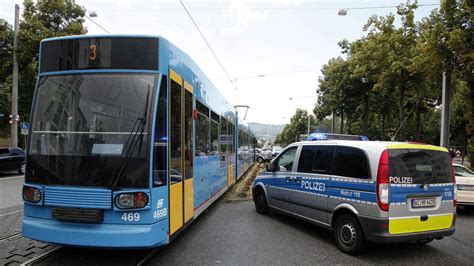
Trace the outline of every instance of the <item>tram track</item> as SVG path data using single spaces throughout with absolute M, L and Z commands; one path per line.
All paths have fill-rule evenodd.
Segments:
M 18 236 L 21 236 L 21 232 L 17 232 L 19 233 L 12 234 L 6 237 L 0 238 L 0 243 L 5 241 L 10 240 Z
M 97 249 L 89 249 L 66 247 L 59 246 L 48 251 L 21 264 L 22 266 L 31 265 L 57 265 L 66 263 L 68 265 L 91 265 L 95 264 L 97 265 L 101 264 L 110 265 L 116 264 L 125 265 L 147 265 L 147 263 L 157 252 L 161 248 L 156 248 L 149 250 L 119 250 Z
M 62 247 L 56 247 L 52 249 L 33 258 L 22 263 L 21 266 L 30 265 L 35 265 L 35 264 L 45 260 L 46 259 L 51 256 L 55 253 L 59 251 Z

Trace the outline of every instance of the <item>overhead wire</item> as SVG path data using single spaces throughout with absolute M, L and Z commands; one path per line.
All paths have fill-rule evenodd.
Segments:
M 197 30 L 208 47 L 219 65 L 223 71 L 234 88 L 236 91 L 236 87 L 234 82 L 223 65 L 219 59 L 211 46 L 202 32 L 190 13 L 184 4 L 182 0 L 180 0 L 180 2 L 187 14 Z
M 384 9 L 397 8 L 399 5 L 388 5 L 386 6 L 373 6 L 351 7 L 291 7 L 245 7 L 245 9 L 254 10 L 279 10 L 286 11 L 284 10 L 295 11 L 300 11 L 323 10 L 337 10 L 341 9 L 348 10 L 363 10 L 380 9 Z M 189 9 L 185 8 L 189 14 L 189 10 L 196 11 L 226 11 L 239 10 L 239 8 L 225 7 L 211 7 L 207 8 L 203 7 L 196 8 L 191 8 Z M 160 11 L 166 12 L 170 11 L 171 12 L 178 11 L 181 9 L 173 8 L 156 8 L 152 9 L 133 9 L 128 11 L 138 11 L 142 12 L 147 11 L 153 12 L 156 11 L 162 12 Z M 432 3 L 428 4 L 418 4 L 418 7 L 422 7 L 439 6 L 439 3 Z M 106 12 L 109 10 L 102 10 L 102 12 Z
M 321 70 L 318 68 L 313 68 L 309 69 L 305 69 L 292 71 L 280 72 L 276 72 L 264 73 L 255 75 L 251 75 L 247 76 L 236 77 L 236 79 L 245 79 L 260 78 L 264 78 L 270 76 L 276 76 L 289 75 L 299 73 L 310 72 L 317 71 Z
M 90 18 L 89 16 L 85 15 L 83 15 L 96 25 L 107 33 L 110 34 L 110 32 L 102 26 Z

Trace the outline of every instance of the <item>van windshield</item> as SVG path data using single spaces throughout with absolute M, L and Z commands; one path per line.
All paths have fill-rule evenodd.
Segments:
M 433 150 L 417 149 L 389 149 L 389 183 L 412 184 L 451 183 L 453 180 L 449 155 L 447 152 Z

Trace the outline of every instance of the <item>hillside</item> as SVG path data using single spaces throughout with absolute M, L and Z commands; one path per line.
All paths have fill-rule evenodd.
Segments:
M 283 129 L 285 125 L 272 125 L 264 124 L 253 122 L 248 122 L 248 124 L 252 130 L 258 138 L 264 138 L 271 137 L 269 138 L 273 140 L 277 137 L 275 136 L 280 133 Z

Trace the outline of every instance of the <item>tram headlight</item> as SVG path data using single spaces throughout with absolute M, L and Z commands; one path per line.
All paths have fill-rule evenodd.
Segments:
M 148 203 L 148 196 L 146 193 L 142 192 L 136 192 L 132 193 L 122 193 L 118 194 L 115 198 L 115 203 L 118 208 L 123 209 L 130 209 L 141 208 L 145 207 Z
M 23 188 L 23 197 L 24 201 L 35 203 L 37 203 L 41 200 L 42 196 L 42 195 L 41 191 L 37 188 L 33 187 L 25 186 Z

